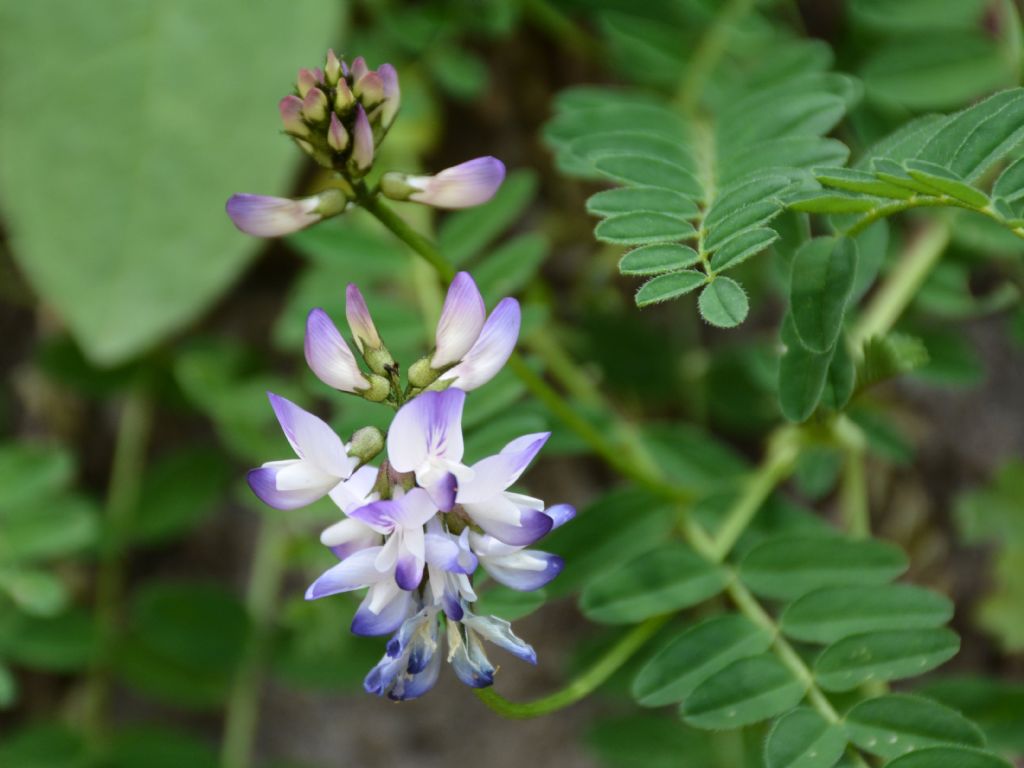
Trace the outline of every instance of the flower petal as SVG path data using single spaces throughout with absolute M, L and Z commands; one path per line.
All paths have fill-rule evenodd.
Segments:
M 306 460 L 316 468 L 339 479 L 347 479 L 358 462 L 355 458 L 348 456 L 343 442 L 331 428 L 321 419 L 301 408 L 285 398 L 268 392 L 268 397 L 277 419 L 289 442 L 299 457 Z
M 305 597 L 308 601 L 344 592 L 352 591 L 379 582 L 384 576 L 373 566 L 381 547 L 371 547 L 357 552 L 326 571 L 307 589 Z
M 513 633 L 509 622 L 493 616 L 478 616 L 467 612 L 462 622 L 473 632 L 478 633 L 488 641 L 511 653 L 519 658 L 532 664 L 536 664 L 536 654 L 533 648 Z
M 487 573 L 498 582 L 516 591 L 533 591 L 542 587 L 555 578 L 564 569 L 564 560 L 560 557 L 549 553 L 533 550 L 524 550 L 507 556 L 481 559 L 482 564 Z
M 373 636 L 389 634 L 397 630 L 414 611 L 414 605 L 412 593 L 400 589 L 390 578 L 389 581 L 374 584 L 356 612 L 351 625 L 351 633 L 362 636 Z M 372 605 L 377 610 L 371 610 Z
M 549 507 L 544 510 L 544 514 L 553 519 L 553 529 L 557 528 L 573 519 L 576 515 L 576 509 L 572 505 L 566 504 L 559 504 Z
M 483 298 L 471 276 L 466 272 L 458 272 L 449 287 L 435 334 L 435 351 L 431 361 L 431 367 L 439 369 L 457 362 L 470 350 L 480 334 L 486 320 L 486 309 Z
M 396 414 L 388 431 L 387 440 L 388 457 L 392 466 L 400 472 L 416 471 L 430 458 L 442 458 L 455 462 L 460 461 L 464 450 L 461 423 L 465 392 L 458 389 L 449 389 L 442 392 L 424 392 L 402 407 Z
M 521 318 L 519 304 L 515 299 L 507 298 L 501 300 L 488 318 L 476 342 L 460 363 L 441 375 L 441 381 L 452 381 L 451 386 L 466 391 L 480 387 L 496 375 L 508 360 L 518 339 Z
M 372 492 L 378 476 L 378 469 L 368 465 L 364 465 L 355 471 L 350 478 L 334 487 L 330 492 L 330 497 L 341 510 L 347 514 L 349 511 L 376 499 L 377 495 Z
M 359 550 L 381 545 L 381 537 L 378 533 L 361 521 L 353 519 L 345 519 L 326 528 L 321 534 L 320 539 L 321 543 L 330 548 L 339 559 L 345 559 Z
M 425 538 L 425 559 L 430 564 L 453 573 L 470 574 L 475 571 L 477 564 L 477 557 L 467 548 L 460 546 L 459 540 L 449 534 L 443 533 L 426 533 Z
M 294 200 L 285 198 L 240 193 L 231 196 L 226 204 L 226 212 L 238 229 L 245 233 L 259 237 L 278 237 L 298 231 L 318 222 L 323 216 L 317 212 L 321 200 L 316 196 Z
M 504 496 L 500 496 L 481 503 L 464 504 L 463 507 L 473 520 L 488 534 L 507 544 L 518 546 L 530 545 L 548 533 L 553 526 L 553 520 L 542 512 L 517 506 Z
M 505 167 L 501 160 L 486 155 L 443 170 L 434 176 L 409 177 L 406 182 L 418 190 L 409 196 L 409 200 L 445 209 L 458 209 L 475 206 L 486 202 L 494 196 L 505 177 Z
M 281 510 L 291 510 L 303 507 L 313 503 L 321 498 L 331 490 L 332 485 L 327 485 L 285 490 L 279 490 L 277 486 L 277 474 L 287 465 L 301 463 L 300 459 L 286 462 L 275 462 L 250 471 L 247 475 L 247 481 L 254 494 L 262 501 L 273 508 Z M 332 484 L 336 484 L 338 480 L 334 479 Z
M 482 688 L 492 685 L 496 669 L 487 657 L 480 638 L 473 631 L 464 630 L 457 621 L 449 621 L 448 628 L 449 660 L 458 678 L 465 684 L 474 688 Z
M 394 500 L 379 500 L 359 507 L 348 512 L 349 517 L 362 522 L 382 534 L 388 534 L 395 529 L 395 516 L 399 513 L 398 502 Z
M 367 347 L 374 349 L 378 349 L 383 345 L 373 321 L 363 296 L 355 284 L 348 284 L 346 291 L 346 315 L 349 327 L 352 333 L 358 348 L 361 352 Z
M 484 501 L 503 492 L 517 480 L 549 438 L 551 433 L 547 432 L 527 435 L 516 439 L 505 446 L 499 454 L 483 459 L 472 466 L 473 474 L 469 480 L 460 483 L 457 498 L 457 503 L 471 503 Z
M 327 385 L 339 390 L 352 393 L 369 388 L 370 384 L 360 370 L 353 355 L 344 339 L 328 315 L 322 309 L 316 308 L 308 314 L 305 341 L 305 356 L 308 364 L 316 376 Z

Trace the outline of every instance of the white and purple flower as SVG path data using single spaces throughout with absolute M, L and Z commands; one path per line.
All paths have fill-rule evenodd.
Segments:
M 232 195 L 226 203 L 226 212 L 238 229 L 250 235 L 266 238 L 279 237 L 296 232 L 319 222 L 325 218 L 338 215 L 346 209 L 348 201 L 339 190 L 330 189 L 309 197 L 293 199 L 242 193 Z
M 412 201 L 443 209 L 459 209 L 479 205 L 490 200 L 500 187 L 505 177 L 505 166 L 499 159 L 485 155 L 445 169 L 434 175 L 410 175 L 392 172 L 384 175 L 381 180 L 381 190 L 389 198 L 402 201 Z

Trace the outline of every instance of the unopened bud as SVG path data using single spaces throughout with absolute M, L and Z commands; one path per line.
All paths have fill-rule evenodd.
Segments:
M 308 68 L 299 69 L 296 85 L 300 97 L 304 98 L 309 91 L 318 85 L 318 79 L 316 71 Z
M 279 109 L 283 125 L 286 132 L 294 136 L 304 137 L 309 135 L 309 130 L 302 118 L 303 101 L 298 96 L 291 94 L 281 99 L 279 103 Z
M 347 451 L 348 455 L 358 458 L 365 465 L 378 455 L 384 448 L 384 436 L 377 427 L 368 426 L 360 429 L 353 434 Z
M 295 138 L 294 140 L 301 150 L 312 158 L 316 162 L 320 165 L 329 168 L 334 167 L 331 158 L 324 152 L 316 148 L 309 142 L 303 139 Z
M 374 140 L 371 126 L 362 105 L 358 105 L 353 130 L 353 145 L 349 171 L 355 175 L 362 176 L 372 167 L 374 155 Z
M 318 88 L 314 87 L 307 92 L 303 100 L 302 109 L 302 113 L 307 120 L 314 122 L 319 122 L 327 118 L 328 104 L 327 98 L 323 91 Z
M 359 395 L 372 402 L 381 402 L 385 400 L 390 393 L 391 388 L 388 380 L 381 376 L 376 374 L 371 374 L 365 377 L 371 382 L 369 388 L 359 391 Z
M 367 110 L 374 107 L 384 99 L 384 82 L 377 72 L 370 71 L 358 80 L 354 81 L 353 92 L 362 103 Z
M 351 68 L 351 75 L 354 83 L 359 80 L 370 71 L 363 56 L 359 56 L 353 60 Z
M 349 137 L 348 133 L 339 119 L 336 114 L 332 112 L 330 118 L 330 123 L 327 136 L 327 142 L 330 147 L 337 152 L 342 152 L 348 147 L 349 141 Z
M 325 83 L 330 86 L 335 86 L 338 82 L 342 74 L 342 66 L 340 61 L 334 51 L 330 49 L 327 54 L 324 72 Z
M 342 116 L 348 112 L 355 103 L 356 99 L 349 86 L 346 80 L 342 79 L 337 82 L 336 88 L 334 106 L 335 112 Z
M 385 63 L 378 68 L 378 74 L 383 82 L 384 90 L 384 101 L 382 105 L 381 126 L 385 132 L 390 128 L 400 108 L 400 90 L 397 72 L 391 64 Z
M 435 381 L 441 372 L 435 369 L 431 365 L 430 357 L 424 357 L 417 361 L 409 368 L 408 377 L 409 383 L 413 386 L 419 388 L 425 388 Z

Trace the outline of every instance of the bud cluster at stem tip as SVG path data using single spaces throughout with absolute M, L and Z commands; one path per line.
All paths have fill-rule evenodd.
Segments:
M 358 57 L 349 65 L 332 51 L 328 52 L 324 68 L 299 70 L 294 92 L 280 100 L 279 107 L 285 131 L 294 139 L 300 148 L 320 165 L 337 171 L 354 180 L 363 177 L 372 167 L 376 146 L 382 141 L 393 122 L 400 106 L 400 93 L 397 72 L 391 64 L 383 64 L 376 70 L 370 70 L 362 57 Z

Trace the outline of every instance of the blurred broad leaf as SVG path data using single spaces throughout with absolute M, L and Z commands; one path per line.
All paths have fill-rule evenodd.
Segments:
M 806 684 L 795 677 L 774 655 L 764 654 L 737 661 L 703 681 L 685 701 L 682 710 L 685 721 L 697 727 L 711 729 L 733 728 L 758 722 L 783 713 L 795 706 L 804 695 Z
M 89 763 L 85 745 L 81 736 L 67 726 L 55 722 L 34 724 L 5 735 L 4 739 L 0 742 L 0 765 L 21 768 L 85 768 Z
M 194 318 L 232 282 L 259 245 L 235 230 L 223 211 L 226 198 L 237 191 L 285 194 L 299 152 L 280 134 L 276 106 L 298 66 L 315 66 L 337 29 L 337 4 L 332 0 L 282 4 L 265 0 L 186 1 L 173 3 L 148 0 L 126 4 L 112 0 L 70 4 L 56 0 L 3 3 L 4 22 L 0 30 L 0 102 L 3 112 L 0 122 L 0 196 L 15 258 L 38 293 L 58 310 L 88 354 L 97 363 L 114 364 L 143 351 Z M 59 82 L 59 97 L 40 98 L 41 93 Z
M 1024 752 L 1024 729 L 1019 728 L 1024 719 L 1024 685 L 976 677 L 954 677 L 935 681 L 925 686 L 922 692 L 942 703 L 964 714 L 983 729 L 992 747 L 1009 751 Z
M 919 675 L 942 664 L 956 654 L 960 646 L 959 639 L 955 633 L 945 628 L 927 628 L 868 632 L 841 639 L 827 648 L 817 659 L 814 666 L 815 677 L 822 688 L 832 691 L 847 691 L 869 681 L 886 681 Z
M 897 757 L 912 749 L 945 744 L 959 744 L 977 747 L 985 747 L 985 738 L 979 727 L 954 710 L 923 697 L 900 694 L 891 694 L 860 702 L 846 716 L 846 727 L 850 740 L 866 751 L 888 759 Z

